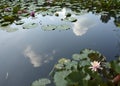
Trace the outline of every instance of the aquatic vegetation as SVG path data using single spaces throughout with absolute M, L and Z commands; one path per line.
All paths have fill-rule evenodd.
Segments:
M 23 27 L 23 29 L 28 29 L 35 28 L 39 25 L 36 23 L 27 23 L 22 25 Z
M 51 83 L 49 79 L 41 79 L 32 83 L 32 86 L 45 86 L 46 84 L 50 84 Z
M 22 0 L 17 1 L 7 1 L 1 0 L 0 3 L 0 20 L 3 19 L 4 19 L 4 21 L 1 22 L 7 22 L 9 21 L 11 22 L 10 24 L 14 23 L 14 21 L 19 20 L 21 19 L 21 15 L 23 17 L 27 17 L 31 16 L 34 17 L 39 13 L 44 16 L 50 15 L 54 15 L 55 12 L 60 11 L 62 8 L 67 7 L 65 8 L 70 8 L 75 15 L 81 15 L 82 11 L 82 10 L 86 10 L 86 12 L 92 12 L 94 14 L 99 13 L 101 16 L 100 20 L 104 23 L 107 23 L 110 19 L 111 17 L 115 18 L 115 20 L 115 25 L 119 27 L 119 23 L 117 22 L 116 21 L 118 21 L 117 19 L 120 13 L 120 0 L 107 0 L 109 1 L 103 0 L 94 0 L 96 1 L 90 0 L 85 1 L 83 0 L 69 0 L 71 1 L 65 0 L 32 0 L 34 1 L 30 0 L 26 1 Z M 75 22 L 77 21 L 77 19 L 73 18 L 71 13 L 67 13 L 66 16 L 66 18 L 68 21 Z M 55 16 L 59 16 L 58 12 L 57 14 L 56 12 Z M 3 25 L 0 21 L 0 26 L 2 26 Z M 8 17 L 7 19 L 5 18 L 7 15 Z M 11 16 L 8 16 L 9 14 Z M 62 18 L 61 20 L 63 20 Z
M 80 54 L 73 54 L 72 59 L 61 58 L 58 62 L 53 68 L 53 69 L 50 74 L 53 78 L 52 79 L 55 85 L 56 86 L 110 86 L 119 86 L 120 84 L 120 57 L 117 59 L 113 61 L 108 62 L 106 61 L 106 57 L 101 54 L 97 51 L 96 51 L 89 49 L 85 49 L 81 51 Z M 46 86 L 47 82 L 46 83 L 42 82 L 41 82 L 36 83 L 40 85 L 44 83 L 44 85 L 42 86 Z M 39 86 L 37 85 L 31 85 L 34 86 Z M 33 82 L 34 83 L 37 81 Z
M 45 31 L 58 30 L 66 30 L 70 29 L 70 26 L 68 25 L 62 24 L 64 25 L 42 25 L 41 29 Z

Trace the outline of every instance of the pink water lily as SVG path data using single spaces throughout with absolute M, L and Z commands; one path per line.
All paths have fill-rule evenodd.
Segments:
M 92 69 L 92 71 L 97 71 L 98 69 L 102 69 L 101 65 L 100 67 L 100 62 L 96 61 L 95 61 L 91 62 L 91 64 L 92 66 L 88 68 Z
M 35 12 L 33 10 L 30 14 L 30 16 L 35 17 Z

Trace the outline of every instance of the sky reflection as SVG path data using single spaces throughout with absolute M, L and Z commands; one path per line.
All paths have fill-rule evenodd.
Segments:
M 76 36 L 81 36 L 85 34 L 88 30 L 89 29 L 95 26 L 96 24 L 95 19 L 93 19 L 89 16 L 85 15 L 83 15 L 79 17 L 77 23 L 76 21 L 73 25 L 73 31 Z
M 35 53 L 35 52 L 32 48 L 31 46 L 27 46 L 25 50 L 24 49 L 24 53 L 25 57 L 29 58 L 31 63 L 33 66 L 34 67 L 40 67 L 42 64 L 50 62 L 52 59 L 53 61 L 53 56 L 51 56 L 47 54 L 42 55 Z M 54 49 L 51 53 L 51 55 L 54 55 L 56 52 Z

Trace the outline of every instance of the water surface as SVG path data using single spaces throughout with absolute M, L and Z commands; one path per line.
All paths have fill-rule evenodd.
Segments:
M 101 53 L 106 56 L 108 61 L 115 59 L 120 53 L 120 33 L 119 28 L 115 26 L 114 22 L 114 18 L 110 17 L 112 18 L 106 23 L 104 23 L 100 20 L 101 16 L 100 14 L 92 14 L 92 12 L 88 12 L 84 11 L 83 14 L 79 15 L 78 16 L 73 14 L 72 16 L 76 18 L 78 20 L 75 22 L 71 22 L 61 21 L 61 18 L 64 18 L 67 11 L 65 7 L 59 12 L 60 14 L 59 18 L 53 15 L 54 16 L 43 16 L 40 14 L 33 18 L 32 17 L 23 19 L 23 21 L 28 22 L 33 22 L 39 24 L 37 27 L 30 29 L 24 29 L 23 30 L 21 26 L 16 26 L 13 24 L 9 26 L 8 27 L 8 28 L 17 27 L 18 29 L 17 31 L 11 32 L 8 31 L 7 27 L 0 27 L 1 28 L 0 33 L 0 80 L 0 86 L 30 86 L 30 85 L 34 80 L 45 77 L 49 77 L 48 75 L 50 71 L 51 71 L 54 64 L 58 62 L 56 61 L 62 57 L 68 58 L 71 58 L 73 53 L 78 53 L 83 49 L 88 48 L 99 51 Z M 44 25 L 61 25 L 64 24 L 71 26 L 69 30 L 57 30 L 45 31 L 40 28 Z

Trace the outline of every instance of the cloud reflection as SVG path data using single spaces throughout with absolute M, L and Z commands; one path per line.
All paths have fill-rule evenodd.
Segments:
M 93 27 L 95 25 L 95 21 L 93 19 L 86 16 L 81 16 L 78 20 L 78 21 L 74 23 L 73 27 L 73 31 L 76 36 L 81 36 L 85 34 L 89 28 Z
M 54 49 L 51 53 L 52 54 L 52 55 L 45 54 L 46 55 L 37 55 L 34 50 L 32 50 L 31 46 L 27 46 L 25 50 L 24 49 L 24 53 L 25 57 L 29 58 L 31 63 L 34 67 L 40 67 L 42 64 L 47 63 L 52 60 L 53 60 L 53 56 L 51 56 L 54 55 L 56 52 Z

